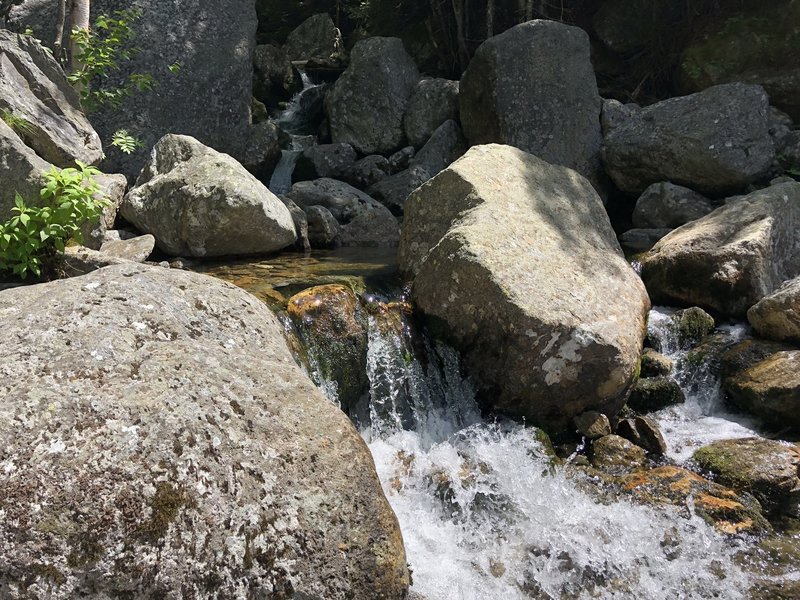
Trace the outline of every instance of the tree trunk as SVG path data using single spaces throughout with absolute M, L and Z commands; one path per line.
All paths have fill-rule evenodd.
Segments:
M 77 30 L 84 30 L 88 31 L 90 28 L 90 0 L 72 0 L 70 15 L 70 32 Z M 79 50 L 74 41 L 71 44 L 71 67 L 73 72 L 79 70 L 81 66 L 78 57 Z
M 53 48 L 55 59 L 63 64 L 63 45 L 64 29 L 66 17 L 66 6 L 67 0 L 59 0 L 58 14 L 56 26 L 56 33 Z

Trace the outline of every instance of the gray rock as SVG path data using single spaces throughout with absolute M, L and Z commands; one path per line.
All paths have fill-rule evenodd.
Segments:
M 388 154 L 402 147 L 405 140 L 403 118 L 411 96 L 419 79 L 419 73 L 413 60 L 406 52 L 399 38 L 374 37 L 357 42 L 351 52 L 351 63 L 325 98 L 325 106 L 329 120 L 332 141 L 349 143 L 362 154 Z
M 288 209 L 269 190 L 232 158 L 205 146 L 191 137 L 170 134 L 160 140 L 132 190 L 127 195 L 122 207 L 122 215 L 140 230 L 154 235 L 161 250 L 172 256 L 225 256 L 273 252 L 292 244 L 295 240 L 295 227 Z
M 641 192 L 651 184 L 666 181 L 685 186 L 704 193 L 719 194 L 740 190 L 768 172 L 775 158 L 775 149 L 768 130 L 769 100 L 762 87 L 742 84 L 728 84 L 711 88 L 699 93 L 658 102 L 641 110 L 609 131 L 604 140 L 603 161 L 607 172 L 618 187 L 625 192 Z
M 665 237 L 648 253 L 641 258 L 643 279 L 654 303 L 694 305 L 723 315 L 743 316 L 750 307 L 777 288 L 785 281 L 800 274 L 800 255 L 796 250 L 800 240 L 800 183 L 784 183 L 754 192 L 746 197 L 727 204 L 703 218 L 680 227 Z
M 389 176 L 391 169 L 387 159 L 380 155 L 371 155 L 359 160 L 352 166 L 343 172 L 342 179 L 348 183 L 360 189 L 366 189 L 385 178 Z
M 62 260 L 63 272 L 66 277 L 75 277 L 82 276 L 107 266 L 130 264 L 130 261 L 97 251 L 84 246 L 68 246 L 65 250 Z
M 306 61 L 311 59 L 326 60 L 337 57 L 343 53 L 343 43 L 341 35 L 328 13 L 321 13 L 311 16 L 289 34 L 283 48 L 289 61 Z
M 85 221 L 81 227 L 81 244 L 93 250 L 99 250 L 103 243 L 107 229 L 113 227 L 127 188 L 127 180 L 124 175 L 108 175 L 102 174 L 94 177 L 101 189 L 98 195 L 108 200 L 108 205 L 104 207 L 101 217 L 92 221 Z
M 650 417 L 640 417 L 622 419 L 617 425 L 615 433 L 652 454 L 660 456 L 665 454 L 667 449 L 666 443 L 659 429 L 657 423 Z
M 632 218 L 634 226 L 638 228 L 676 228 L 686 223 L 700 218 L 712 212 L 714 207 L 710 200 L 690 189 L 667 182 L 661 182 L 649 186 L 642 194 L 637 201 Z
M 459 97 L 461 121 L 465 136 L 471 144 L 500 143 L 512 145 L 552 163 L 572 168 L 592 179 L 598 170 L 601 141 L 600 120 L 601 103 L 590 58 L 589 37 L 583 30 L 553 21 L 534 20 L 516 26 L 486 41 L 479 47 L 462 78 Z
M 800 276 L 786 282 L 774 292 L 766 296 L 749 309 L 747 313 L 747 319 L 759 336 L 767 339 L 779 341 L 789 341 L 800 344 Z
M 410 164 L 414 166 L 420 166 L 432 177 L 442 171 L 465 153 L 468 146 L 459 126 L 454 120 L 448 120 L 438 127 L 432 134 L 427 142 L 419 152 L 415 155 Z
M 642 354 L 641 365 L 641 377 L 648 378 L 670 375 L 673 369 L 673 364 L 672 360 L 662 354 L 651 348 L 645 348 Z
M 778 156 L 778 161 L 781 168 L 786 171 L 792 173 L 796 176 L 800 173 L 800 130 L 794 130 L 788 134 L 784 140 L 784 144 Z
M 153 252 L 155 247 L 155 238 L 148 234 L 125 240 L 114 240 L 104 242 L 99 252 L 118 258 L 120 258 L 134 262 L 143 262 L 147 260 Z
M 642 252 L 647 251 L 653 248 L 657 242 L 670 233 L 673 230 L 668 228 L 646 229 L 641 229 L 635 228 L 627 231 L 619 236 L 620 244 L 629 251 L 638 252 Z
M 417 148 L 422 147 L 438 127 L 446 121 L 451 120 L 458 120 L 458 106 L 459 82 L 445 79 L 431 79 L 427 78 L 419 81 L 410 100 L 404 118 L 404 129 L 409 143 Z
M 625 104 L 613 99 L 604 99 L 602 104 L 601 117 L 601 128 L 604 136 L 608 134 L 611 130 L 627 120 L 634 114 L 641 111 L 641 107 L 633 103 Z
M 322 206 L 307 206 L 306 213 L 308 221 L 308 237 L 312 248 L 324 248 L 335 247 L 339 240 L 340 226 L 328 209 Z
M 358 156 L 353 147 L 345 143 L 337 143 L 335 144 L 326 144 L 314 145 L 304 150 L 298 159 L 293 176 L 295 181 L 311 180 L 324 177 L 335 178 L 340 176 L 357 162 Z
M 313 181 L 299 182 L 293 185 L 291 190 L 286 196 L 304 209 L 317 205 L 325 207 L 334 217 L 340 225 L 341 244 L 345 246 L 396 246 L 399 238 L 399 224 L 389 210 L 372 197 L 343 182 L 327 178 L 321 178 Z
M 102 144 L 99 137 L 83 113 L 78 95 L 53 57 L 31 36 L 19 35 L 0 28 L 0 107 L 26 122 L 21 133 L 24 140 L 42 159 L 62 168 L 74 165 L 75 160 L 92 165 L 99 163 L 103 156 Z
M 284 50 L 269 44 L 256 46 L 253 55 L 253 95 L 267 106 L 275 106 L 278 101 L 290 99 L 303 88 L 300 73 L 293 67 Z
M 395 174 L 408 168 L 411 160 L 415 157 L 416 152 L 413 146 L 408 146 L 401 149 L 389 156 L 387 160 L 389 167 L 390 174 Z
M 126 240 L 132 239 L 136 237 L 140 237 L 140 235 L 131 231 L 121 229 L 117 230 L 107 230 L 104 237 L 104 242 Z
M 265 121 L 257 124 L 251 125 L 248 129 L 246 141 L 241 151 L 236 158 L 246 169 L 258 179 L 265 183 L 269 182 L 273 172 L 281 157 L 281 141 L 283 134 L 275 124 L 269 121 Z
M 575 425 L 579 433 L 589 439 L 597 439 L 612 434 L 611 427 L 608 417 L 604 414 L 593 411 L 589 411 L 579 415 L 574 418 Z
M 90 121 L 103 140 L 110 140 L 115 131 L 125 128 L 142 140 L 143 147 L 130 155 L 110 150 L 103 164 L 104 171 L 125 174 L 131 181 L 137 176 L 155 143 L 167 133 L 178 133 L 192 136 L 221 152 L 237 154 L 250 124 L 250 106 L 252 94 L 253 54 L 257 21 L 253 2 L 249 0 L 233 0 L 223 3 L 212 0 L 186 0 L 179 4 L 157 0 L 92 0 L 92 15 L 110 14 L 123 9 L 141 9 L 144 17 L 133 22 L 131 27 L 135 35 L 129 44 L 139 50 L 129 62 L 120 63 L 121 70 L 112 74 L 112 81 L 120 81 L 131 73 L 151 73 L 155 80 L 157 89 L 149 93 L 136 93 L 124 99 L 121 105 L 104 107 L 90 114 Z M 21 32 L 29 25 L 44 40 L 53 40 L 58 0 L 26 0 L 12 15 L 10 26 Z M 173 74 L 167 67 L 175 62 L 180 62 L 181 69 Z
M 485 401 L 494 409 L 558 431 L 569 427 L 574 416 L 590 410 L 614 415 L 622 406 L 638 365 L 649 302 L 641 281 L 623 257 L 602 204 L 589 182 L 572 170 L 550 164 L 510 146 L 489 145 L 470 148 L 467 154 L 412 194 L 406 205 L 399 255 L 400 268 L 413 280 L 412 295 L 420 311 L 442 323 L 450 341 L 459 347 Z
M 413 165 L 409 169 L 383 179 L 369 188 L 368 193 L 389 209 L 395 215 L 399 216 L 403 214 L 405 204 L 408 197 L 412 192 L 430 179 L 431 175 L 425 168 L 419 165 Z
M 301 208 L 292 200 L 284 196 L 279 197 L 291 214 L 295 230 L 296 239 L 295 246 L 296 249 L 303 252 L 309 252 L 311 248 L 309 237 L 307 217 L 305 211 Z
M 594 467 L 613 475 L 622 475 L 641 468 L 646 464 L 645 450 L 635 445 L 631 442 L 617 435 L 611 434 L 594 441 L 591 450 L 591 462 Z
M 55 600 L 126 595 L 139 598 L 191 596 L 198 599 L 285 596 L 361 600 L 405 597 L 409 575 L 398 523 L 384 497 L 368 449 L 346 416 L 327 400 L 296 365 L 283 337 L 283 327 L 264 304 L 234 286 L 195 273 L 130 264 L 102 269 L 84 277 L 0 292 L 0 325 L 3 329 L 0 422 L 0 497 L 4 534 L 0 542 L 0 586 L 9 600 L 21 600 L 39 589 Z
M 685 396 L 677 382 L 667 377 L 640 378 L 632 387 L 627 403 L 630 408 L 638 412 L 645 413 L 654 412 L 676 404 L 681 404 L 685 402 Z
M 44 183 L 42 174 L 52 166 L 42 159 L 20 139 L 18 135 L 0 118 L 0 218 L 3 222 L 12 216 L 11 210 L 15 205 L 15 194 L 20 194 L 29 206 L 37 206 L 41 205 L 40 191 Z

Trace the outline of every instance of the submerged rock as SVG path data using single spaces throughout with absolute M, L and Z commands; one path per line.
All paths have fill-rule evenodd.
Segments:
M 655 247 L 641 258 L 642 277 L 652 298 L 655 303 L 694 305 L 727 316 L 743 316 L 751 306 L 776 289 L 785 281 L 800 274 L 800 254 L 796 250 L 800 237 L 800 182 L 773 185 L 727 204 L 703 218 L 680 227 L 657 243 Z
M 599 155 L 602 138 L 600 128 L 601 103 L 591 62 L 589 37 L 583 30 L 553 21 L 535 20 L 515 26 L 487 40 L 479 47 L 462 78 L 459 97 L 461 122 L 467 139 L 472 144 L 502 143 L 517 147 L 552 163 L 572 168 L 592 179 L 599 166 Z
M 215 151 L 190 137 L 169 134 L 160 140 L 133 188 L 126 197 L 121 210 L 123 216 L 140 230 L 154 235 L 160 250 L 174 256 L 224 256 L 274 252 L 295 242 L 295 228 L 289 209 L 260 182 L 231 157 Z
M 729 84 L 717 86 L 693 95 L 668 99 L 635 112 L 606 134 L 603 146 L 603 162 L 609 175 L 620 189 L 627 192 L 641 192 L 651 184 L 668 181 L 705 193 L 716 194 L 740 190 L 768 172 L 775 159 L 775 149 L 769 133 L 769 100 L 762 87 L 740 84 Z
M 262 303 L 234 286 L 188 272 L 137 265 L 107 267 L 84 277 L 0 292 L 0 321 L 5 335 L 0 354 L 4 377 L 0 381 L 0 510 L 4 514 L 0 537 L 0 588 L 9 600 L 28 598 L 33 590 L 46 590 L 50 598 L 105 597 L 232 599 L 246 596 L 386 600 L 404 597 L 408 586 L 408 571 L 397 521 L 384 497 L 368 449 L 346 416 L 326 399 L 296 365 L 285 343 L 280 323 Z
M 413 193 L 407 202 L 399 256 L 401 269 L 413 280 L 412 295 L 417 305 L 460 350 L 487 406 L 555 431 L 570 427 L 573 417 L 589 410 L 613 414 L 621 408 L 637 368 L 649 302 L 641 282 L 622 255 L 599 197 L 586 179 L 570 169 L 550 164 L 510 146 L 489 145 L 471 148 L 466 155 Z
M 776 341 L 789 341 L 800 344 L 800 276 L 786 282 L 778 289 L 762 299 L 748 310 L 747 319 L 759 336 Z

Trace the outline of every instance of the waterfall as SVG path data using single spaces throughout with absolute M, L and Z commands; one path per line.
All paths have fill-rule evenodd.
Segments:
M 285 194 L 290 191 L 292 184 L 292 178 L 295 166 L 299 157 L 302 153 L 302 150 L 293 150 L 285 149 L 281 151 L 281 157 L 270 179 L 268 188 L 273 194 L 278 195 Z

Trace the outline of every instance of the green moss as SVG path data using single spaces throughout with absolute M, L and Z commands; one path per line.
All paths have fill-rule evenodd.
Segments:
M 714 474 L 718 476 L 724 474 L 724 479 L 727 485 L 737 489 L 741 489 L 747 487 L 747 481 L 737 475 L 737 469 L 732 457 L 729 453 L 710 447 L 703 447 L 696 451 L 693 457 L 693 461 L 703 470 Z
M 182 508 L 188 506 L 194 506 L 183 489 L 166 482 L 159 482 L 156 487 L 156 491 L 150 503 L 151 513 L 149 520 L 141 524 L 138 530 L 139 537 L 150 544 L 155 544 L 167 534 L 170 524 L 174 522 Z
M 72 568 L 79 567 L 83 567 L 95 564 L 101 559 L 104 553 L 104 549 L 96 537 L 88 532 L 83 533 L 75 536 L 71 539 L 71 550 L 67 557 L 67 565 Z
M 700 341 L 703 337 L 711 333 L 715 327 L 715 323 L 713 317 L 698 307 L 694 307 L 676 312 L 673 318 L 676 326 L 680 344 L 689 344 Z

